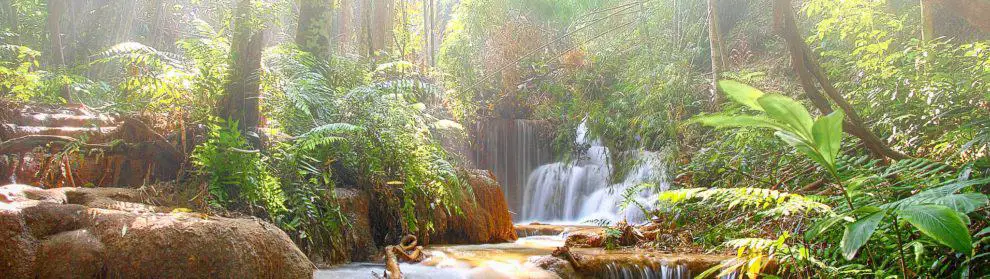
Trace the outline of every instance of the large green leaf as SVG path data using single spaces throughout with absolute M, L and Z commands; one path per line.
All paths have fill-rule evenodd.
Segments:
M 931 203 L 945 206 L 962 213 L 970 213 L 988 204 L 988 197 L 981 193 L 964 193 L 962 194 L 953 194 L 932 199 Z
M 887 212 L 875 207 L 864 207 L 856 210 L 864 214 L 868 214 L 854 222 L 847 224 L 840 244 L 842 251 L 844 257 L 849 260 L 853 259 L 858 251 L 869 239 L 875 231 L 881 221 Z
M 718 82 L 718 88 L 723 92 L 731 99 L 752 109 L 760 111 L 764 110 L 759 104 L 757 100 L 765 94 L 760 90 L 739 82 L 731 80 L 723 80 Z
M 834 166 L 828 163 L 812 145 L 805 140 L 802 139 L 793 133 L 786 131 L 779 131 L 774 134 L 786 143 L 827 169 L 831 172 L 834 171 Z
M 897 212 L 898 216 L 905 220 L 920 230 L 924 234 L 949 247 L 957 251 L 968 255 L 972 253 L 972 240 L 966 225 L 964 221 L 955 210 L 945 206 L 939 205 L 922 204 L 909 206 L 902 209 Z
M 826 116 L 822 117 L 815 121 L 812 131 L 815 144 L 822 157 L 831 165 L 835 166 L 835 160 L 840 151 L 841 145 L 841 139 L 843 134 L 842 127 L 844 114 L 840 109 Z
M 800 103 L 788 97 L 774 94 L 767 94 L 757 100 L 761 106 L 771 118 L 783 123 L 790 127 L 791 132 L 803 138 L 810 140 L 812 139 L 812 133 L 813 119 L 805 107 Z
M 948 201 L 935 201 L 951 196 L 962 189 L 970 186 L 979 185 L 990 183 L 990 178 L 986 178 L 980 179 L 959 181 L 957 180 L 951 181 L 944 184 L 921 192 L 910 197 L 882 205 L 881 208 L 890 209 L 901 209 L 913 205 L 933 203 L 946 205 L 944 204 Z M 980 208 L 981 206 L 987 203 L 974 200 Z
M 770 129 L 780 130 L 785 128 L 782 124 L 764 116 L 738 115 L 729 115 L 716 114 L 712 115 L 706 115 L 693 118 L 687 122 L 688 124 L 693 123 L 699 123 L 703 125 L 718 128 L 749 127 L 772 128 Z

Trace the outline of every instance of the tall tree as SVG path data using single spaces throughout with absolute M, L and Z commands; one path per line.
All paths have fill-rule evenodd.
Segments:
M 436 4 L 435 0 L 423 0 L 423 9 L 424 35 L 425 61 L 427 66 L 434 66 L 436 58 L 435 52 L 436 50 L 436 38 L 435 34 L 436 30 Z
M 311 53 L 319 57 L 327 58 L 330 54 L 331 38 L 331 27 L 333 7 L 333 1 L 319 0 L 300 0 L 300 6 L 299 17 L 295 43 L 303 50 Z
M 46 9 L 48 13 L 46 21 L 46 27 L 50 42 L 49 48 L 50 52 L 48 60 L 48 66 L 52 68 L 64 68 L 67 66 L 66 51 L 63 39 L 64 34 L 62 28 L 61 22 L 65 15 L 68 8 L 68 0 L 48 0 Z M 60 96 L 68 102 L 72 102 L 68 86 L 64 86 L 60 91 Z
M 844 111 L 847 117 L 843 126 L 844 131 L 860 139 L 867 149 L 879 156 L 894 159 L 903 159 L 909 156 L 892 149 L 871 131 L 853 107 L 845 99 L 828 79 L 815 56 L 798 31 L 793 9 L 789 0 L 774 0 L 774 19 L 780 36 L 784 38 L 791 57 L 791 63 L 807 96 L 821 113 L 828 114 L 833 111 L 829 99 Z M 817 86 L 822 87 L 821 92 Z
M 14 35 L 13 42 L 11 43 L 17 44 L 17 37 L 19 33 L 19 16 L 15 6 L 13 4 L 13 0 L 0 0 L 0 15 L 5 19 L 4 23 L 6 28 Z
M 934 4 L 944 7 L 951 11 L 955 15 L 964 19 L 973 26 L 985 32 L 990 32 L 990 1 L 982 0 L 922 0 L 922 3 L 930 7 Z
M 721 38 L 721 34 L 719 28 L 718 6 L 715 0 L 707 0 L 708 10 L 708 30 L 710 42 L 710 52 L 712 76 L 711 103 L 712 110 L 717 110 L 720 100 L 717 83 L 720 79 L 721 72 L 724 67 L 723 52 Z
M 240 0 L 234 12 L 233 25 L 233 38 L 231 48 L 231 71 L 230 80 L 225 89 L 225 93 L 221 106 L 220 116 L 230 121 L 238 121 L 240 129 L 249 133 L 255 132 L 259 122 L 259 106 L 261 55 L 264 47 L 264 32 L 260 30 L 254 20 L 257 16 L 253 6 L 252 0 Z M 258 145 L 257 140 L 251 140 L 253 144 Z

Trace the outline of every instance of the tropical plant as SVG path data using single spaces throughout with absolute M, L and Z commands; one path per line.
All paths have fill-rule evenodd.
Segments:
M 221 120 L 216 120 L 215 124 L 210 125 L 206 142 L 197 146 L 193 152 L 191 157 L 193 164 L 197 167 L 199 172 L 209 177 L 207 188 L 209 196 L 208 202 L 217 209 L 226 207 L 243 209 L 253 212 L 258 207 L 270 216 L 277 216 L 285 210 L 285 197 L 278 179 L 272 175 L 259 150 L 252 150 L 246 139 L 242 136 L 236 122 L 228 122 Z
M 924 235 L 968 257 L 973 257 L 973 243 L 968 227 L 970 223 L 968 215 L 987 204 L 987 196 L 980 193 L 957 193 L 962 189 L 976 185 L 987 184 L 990 180 L 978 180 L 956 179 L 902 199 L 879 205 L 855 206 L 854 198 L 864 184 L 906 169 L 925 173 L 919 176 L 927 179 L 916 181 L 905 179 L 910 185 L 938 181 L 940 168 L 916 160 L 903 167 L 895 167 L 878 176 L 845 178 L 840 173 L 839 157 L 842 131 L 842 112 L 838 111 L 830 115 L 814 120 L 800 103 L 779 95 L 768 95 L 754 88 L 732 81 L 720 81 L 720 88 L 731 99 L 753 110 L 762 111 L 764 115 L 707 115 L 699 117 L 691 121 L 717 127 L 758 127 L 776 130 L 776 136 L 824 168 L 835 179 L 848 207 L 843 214 L 831 213 L 808 231 L 807 237 L 813 239 L 836 224 L 845 221 L 845 228 L 840 245 L 844 257 L 848 260 L 854 259 L 858 250 L 866 243 L 886 217 L 892 217 L 891 227 L 897 240 L 901 273 L 907 276 L 900 220 L 905 221 Z M 673 202 L 693 197 L 702 192 L 703 199 L 725 190 L 688 189 L 661 196 Z M 751 198 L 734 196 L 730 205 L 753 203 Z M 762 204 L 763 199 L 757 199 L 756 204 Z

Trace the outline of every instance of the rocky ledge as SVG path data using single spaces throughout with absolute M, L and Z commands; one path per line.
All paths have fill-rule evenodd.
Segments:
M 69 188 L 43 189 L 22 185 L 0 186 L 0 273 L 5 278 L 119 278 L 312 278 L 314 266 L 283 232 L 273 225 L 257 219 L 238 219 L 209 216 L 163 206 L 148 205 L 153 198 L 142 189 L 96 188 Z

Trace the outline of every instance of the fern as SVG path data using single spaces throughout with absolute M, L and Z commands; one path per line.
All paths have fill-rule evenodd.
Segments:
M 823 214 L 830 213 L 832 209 L 827 205 L 801 195 L 786 193 L 768 189 L 746 187 L 748 188 L 692 188 L 661 192 L 659 196 L 659 200 L 674 204 L 687 203 L 700 203 L 706 206 L 723 208 L 725 210 L 739 209 L 748 210 L 757 210 L 769 216 L 788 216 L 796 214 Z

